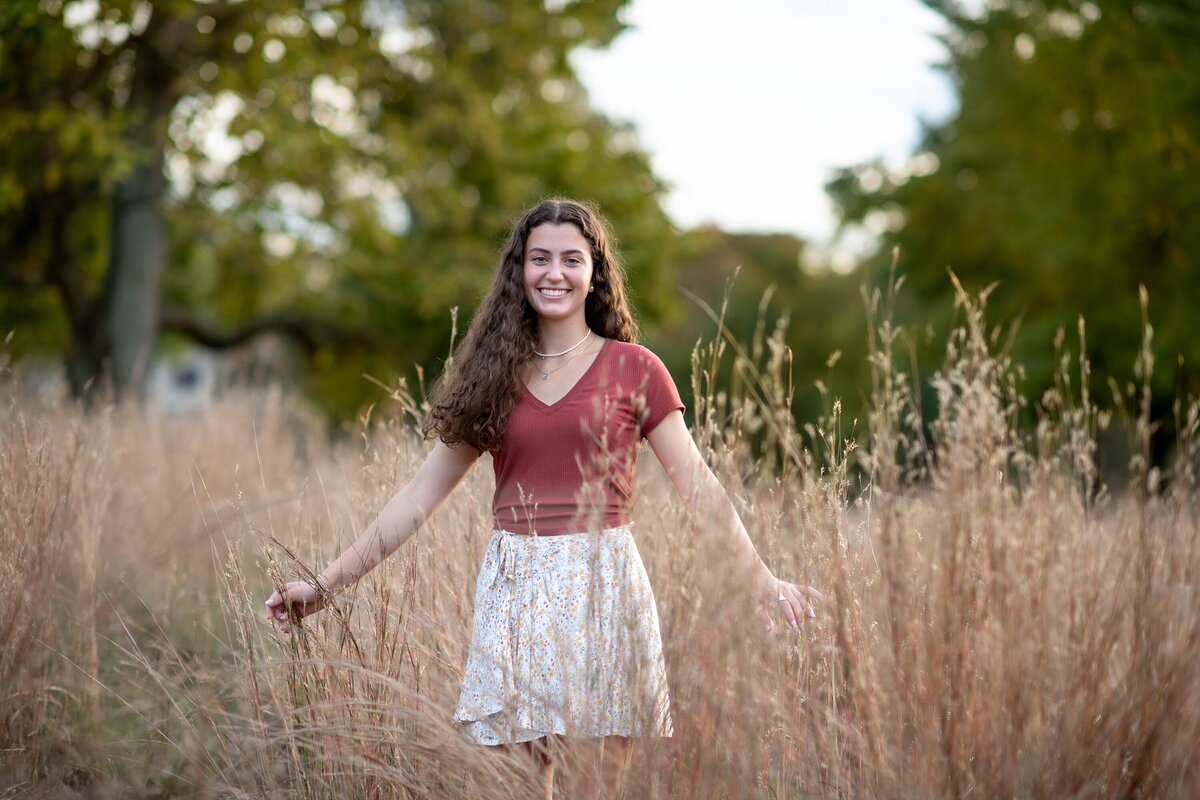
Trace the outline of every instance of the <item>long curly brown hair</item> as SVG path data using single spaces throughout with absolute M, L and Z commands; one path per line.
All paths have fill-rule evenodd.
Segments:
M 502 250 L 490 289 L 457 350 L 433 388 L 431 408 L 421 427 L 426 438 L 438 438 L 448 445 L 466 443 L 480 450 L 500 450 L 510 414 L 523 384 L 526 363 L 533 357 L 537 332 L 536 314 L 526 299 L 523 280 L 526 241 L 531 231 L 540 224 L 574 224 L 591 246 L 594 291 L 589 292 L 584 305 L 587 326 L 597 335 L 625 342 L 637 342 L 638 330 L 626 298 L 625 274 L 608 223 L 593 205 L 564 198 L 549 198 L 526 211 L 515 224 Z

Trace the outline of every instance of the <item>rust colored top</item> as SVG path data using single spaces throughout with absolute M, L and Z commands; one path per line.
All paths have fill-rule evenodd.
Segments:
M 501 449 L 492 453 L 496 487 L 493 502 L 494 527 L 513 533 L 553 535 L 620 526 L 630 522 L 640 442 L 672 411 L 685 408 L 675 385 L 661 360 L 643 346 L 607 339 L 592 364 L 565 396 L 551 405 L 543 404 L 524 386 L 511 414 Z

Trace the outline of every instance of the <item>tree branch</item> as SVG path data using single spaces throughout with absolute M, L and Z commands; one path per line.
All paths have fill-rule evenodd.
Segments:
M 263 334 L 274 333 L 285 335 L 298 343 L 310 355 L 320 348 L 327 346 L 382 349 L 384 341 L 368 330 L 348 327 L 330 320 L 295 312 L 279 312 L 252 319 L 231 330 L 222 331 L 199 320 L 187 309 L 176 307 L 165 307 L 162 312 L 160 322 L 161 329 L 168 330 L 187 336 L 199 344 L 214 349 L 227 349 L 235 347 Z

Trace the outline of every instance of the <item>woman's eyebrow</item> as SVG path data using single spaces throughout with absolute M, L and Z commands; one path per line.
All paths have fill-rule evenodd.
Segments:
M 552 254 L 552 251 L 546 248 L 540 247 L 534 247 L 529 249 L 528 253 L 540 252 L 550 254 Z M 574 255 L 583 255 L 583 251 L 578 249 L 569 249 L 560 252 L 565 255 L 573 254 Z

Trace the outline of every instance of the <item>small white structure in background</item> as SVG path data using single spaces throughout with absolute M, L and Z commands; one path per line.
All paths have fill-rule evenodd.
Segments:
M 295 373 L 294 357 L 287 341 L 280 336 L 258 336 L 250 342 L 228 350 L 217 351 L 195 345 L 189 345 L 171 355 L 159 355 L 154 362 L 147 380 L 146 396 L 147 402 L 169 416 L 201 412 L 209 408 L 222 393 L 234 388 L 251 391 L 290 383 Z
M 189 347 L 181 354 L 175 357 L 155 359 L 147 383 L 147 399 L 169 416 L 203 411 L 211 405 L 217 394 L 220 366 L 218 357 L 208 350 L 197 347 Z

